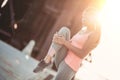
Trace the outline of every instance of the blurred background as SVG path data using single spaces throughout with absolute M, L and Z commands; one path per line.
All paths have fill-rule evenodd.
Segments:
M 63 26 L 68 26 L 71 30 L 73 35 L 78 31 L 81 29 L 81 21 L 78 21 L 79 25 L 71 26 L 70 25 L 73 18 L 73 17 L 77 17 L 78 12 L 81 16 L 83 10 L 88 6 L 93 6 L 100 10 L 100 14 L 99 19 L 101 24 L 102 30 L 102 32 L 101 41 L 99 45 L 92 53 L 92 66 L 93 67 L 88 70 L 96 72 L 99 74 L 101 74 L 110 80 L 120 80 L 119 76 L 120 72 L 120 68 L 119 70 L 120 64 L 120 49 L 119 51 L 120 39 L 119 35 L 120 33 L 120 15 L 119 6 L 120 8 L 119 1 L 117 0 L 0 0 L 0 6 L 1 4 L 0 11 L 0 39 L 11 45 L 19 50 L 23 50 L 31 40 L 35 40 L 35 45 L 33 48 L 31 55 L 34 59 L 39 60 L 44 58 L 47 53 L 48 50 L 51 42 L 53 34 Z M 84 69 L 80 70 L 76 76 L 83 77 L 85 78 L 82 80 L 87 80 L 91 78 L 89 77 L 84 77 L 87 75 L 87 71 L 84 71 Z M 91 65 L 85 65 L 85 67 L 89 67 Z
M 48 49 L 52 39 L 53 34 L 60 28 L 63 26 L 68 26 L 72 31 L 72 35 L 73 35 L 78 31 L 80 30 L 81 26 L 81 21 L 79 21 L 79 26 L 69 26 L 71 22 L 71 20 L 77 13 L 81 14 L 85 7 L 89 6 L 90 5 L 94 6 L 100 9 L 103 3 L 103 0 L 0 0 L 0 6 L 1 4 L 0 13 L 0 39 L 1 39 L 15 47 L 21 50 L 27 45 L 30 40 L 35 40 L 36 44 L 33 50 L 32 56 L 37 59 L 39 60 L 44 57 L 47 52 Z

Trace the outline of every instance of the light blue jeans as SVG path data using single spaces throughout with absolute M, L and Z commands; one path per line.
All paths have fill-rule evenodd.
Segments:
M 56 52 L 55 57 L 55 64 L 58 70 L 57 75 L 56 75 L 54 80 L 71 80 L 74 76 L 76 72 L 65 63 L 64 58 L 66 57 L 67 53 L 67 48 L 61 45 L 54 43 L 51 44 L 53 48 L 54 48 Z M 63 27 L 59 30 L 58 34 L 63 35 L 64 36 L 66 40 L 70 40 L 71 32 L 69 29 L 70 28 L 64 27 Z

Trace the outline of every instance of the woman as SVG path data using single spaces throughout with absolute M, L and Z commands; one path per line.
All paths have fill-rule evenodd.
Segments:
M 44 69 L 45 67 L 49 65 L 53 56 L 55 55 L 55 64 L 58 70 L 56 77 L 55 75 L 55 80 L 71 80 L 75 74 L 78 70 L 82 61 L 85 57 L 85 56 L 89 54 L 89 52 L 95 48 L 97 46 L 100 39 L 100 27 L 97 26 L 97 20 L 96 16 L 97 14 L 97 10 L 91 6 L 83 11 L 82 18 L 82 22 L 83 26 L 81 30 L 70 39 L 70 29 L 66 28 L 68 27 L 63 27 L 54 35 L 52 44 L 51 45 L 49 49 L 48 53 L 45 58 L 44 60 L 41 60 L 37 67 L 34 70 L 35 73 L 39 71 Z

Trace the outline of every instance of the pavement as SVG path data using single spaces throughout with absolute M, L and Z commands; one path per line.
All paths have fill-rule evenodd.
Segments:
M 31 57 L 23 53 L 19 50 L 4 42 L 0 40 L 0 80 L 52 80 L 53 78 L 56 74 L 56 72 L 48 67 L 49 68 L 44 69 L 44 71 L 42 72 L 37 73 L 33 73 L 33 69 L 35 68 L 39 61 L 38 61 Z

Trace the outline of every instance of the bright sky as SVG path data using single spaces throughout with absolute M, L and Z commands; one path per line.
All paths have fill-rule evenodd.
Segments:
M 120 59 L 120 8 L 119 10 L 120 6 L 119 0 L 107 0 L 105 5 L 102 11 L 101 12 L 101 18 L 100 16 L 101 20 L 100 21 L 102 25 L 102 34 L 101 41 L 99 45 L 93 52 L 93 61 L 92 65 L 94 69 L 93 71 L 94 71 L 110 79 L 111 80 L 120 80 L 120 61 L 119 63 Z M 88 79 L 84 79 L 82 80 L 86 80 Z M 88 65 L 87 67 L 89 67 Z

